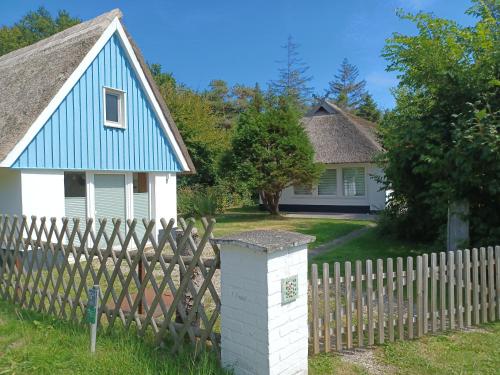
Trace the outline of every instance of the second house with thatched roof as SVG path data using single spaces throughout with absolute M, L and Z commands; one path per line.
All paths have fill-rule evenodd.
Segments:
M 316 186 L 295 186 L 285 189 L 282 193 L 279 210 L 288 211 L 315 212 L 366 213 L 382 210 L 385 206 L 386 193 L 375 178 L 383 174 L 374 161 L 376 154 L 382 150 L 376 138 L 376 125 L 368 121 L 348 113 L 332 103 L 325 100 L 301 120 L 315 151 L 316 161 L 325 164 L 325 170 Z

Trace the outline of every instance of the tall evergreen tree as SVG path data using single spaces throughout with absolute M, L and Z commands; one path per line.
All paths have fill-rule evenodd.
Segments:
M 376 123 L 380 120 L 381 116 L 381 112 L 378 108 L 372 96 L 367 91 L 363 96 L 360 104 L 356 110 L 356 115 L 363 118 Z
M 337 74 L 335 75 L 333 80 L 329 82 L 329 88 L 327 89 L 325 94 L 326 98 L 334 100 L 336 104 L 345 109 L 354 110 L 361 104 L 365 93 L 366 81 L 362 80 L 358 81 L 359 72 L 357 67 L 349 62 L 347 58 L 344 59 Z
M 323 169 L 321 165 L 314 161 L 314 150 L 303 128 L 299 123 L 300 113 L 288 97 L 273 97 L 269 94 L 265 99 L 257 88 L 250 108 L 239 117 L 235 134 L 232 140 L 232 147 L 228 170 L 237 177 L 238 181 L 244 181 L 249 189 L 258 193 L 266 209 L 273 215 L 279 215 L 279 202 L 282 192 L 286 187 L 294 185 L 311 185 L 317 181 Z
M 289 98 L 293 101 L 301 106 L 307 105 L 311 98 L 313 92 L 313 88 L 309 86 L 312 76 L 308 75 L 309 66 L 300 58 L 298 51 L 299 45 L 293 40 L 292 36 L 289 36 L 286 44 L 282 47 L 286 52 L 286 59 L 277 62 L 284 65 L 279 70 L 279 79 L 270 82 L 270 91 L 277 96 L 284 96 Z

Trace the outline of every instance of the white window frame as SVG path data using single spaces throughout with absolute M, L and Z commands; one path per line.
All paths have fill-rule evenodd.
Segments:
M 360 199 L 367 198 L 367 168 L 364 166 L 348 165 L 350 166 L 345 166 L 341 168 L 341 184 L 342 196 L 353 199 Z M 362 195 L 346 195 L 345 193 L 344 178 L 344 170 L 347 169 L 355 169 L 358 168 L 362 168 L 363 170 L 364 194 Z
M 317 188 L 316 186 L 311 186 L 311 193 L 309 194 L 304 194 L 296 193 L 295 190 L 295 185 L 293 185 L 292 188 L 293 195 L 296 197 L 311 197 L 315 195 Z
M 339 172 L 338 168 L 334 167 L 330 168 L 325 168 L 325 172 L 327 170 L 333 170 L 335 171 L 336 179 L 335 194 L 320 194 L 319 187 L 319 180 L 316 188 L 317 192 L 317 196 L 320 198 L 325 198 L 336 197 L 338 196 L 339 184 Z
M 87 218 L 93 219 L 93 228 L 96 233 L 98 226 L 96 225 L 95 204 L 95 174 L 124 175 L 125 177 L 125 195 L 126 203 L 125 207 L 126 211 L 125 213 L 126 217 L 125 220 L 134 219 L 133 190 L 133 179 L 132 172 L 114 171 L 85 171 L 86 181 Z M 155 213 L 154 203 L 156 199 L 154 188 L 154 181 L 149 177 L 153 174 L 148 172 L 149 204 L 149 220 L 155 217 Z M 134 248 L 136 243 L 132 240 L 129 247 Z M 150 242 L 148 239 L 148 245 Z M 119 246 L 115 248 L 120 248 Z
M 127 121 L 126 112 L 127 114 L 126 107 L 126 92 L 115 88 L 104 86 L 103 89 L 103 104 L 104 126 L 122 129 L 126 129 Z M 118 96 L 118 122 L 110 121 L 106 119 L 106 94 L 109 93 Z

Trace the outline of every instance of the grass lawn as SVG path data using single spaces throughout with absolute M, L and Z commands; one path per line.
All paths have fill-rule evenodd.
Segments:
M 417 340 L 390 343 L 374 349 L 370 367 L 377 369 L 379 373 L 390 375 L 451 374 L 497 374 L 500 367 L 500 321 L 469 331 L 456 332 L 440 335 L 423 337 Z M 351 358 L 349 362 L 342 360 L 341 355 L 332 353 L 314 356 L 309 359 L 309 370 L 311 375 L 336 374 L 371 374 L 362 364 L 355 364 L 356 360 Z
M 376 228 L 372 228 L 360 236 L 349 241 L 331 250 L 321 254 L 313 258 L 313 262 L 318 264 L 350 261 L 371 259 L 374 260 L 379 258 L 383 259 L 391 257 L 393 258 L 419 255 L 423 253 L 428 253 L 437 250 L 432 248 L 428 245 L 405 242 L 387 237 L 383 237 L 377 232 Z
M 500 367 L 500 323 L 496 322 L 468 332 L 456 332 L 445 335 L 423 337 L 418 340 L 392 343 L 377 349 L 376 356 L 377 360 L 392 367 L 394 374 L 498 374 Z
M 182 356 L 172 356 L 167 349 L 158 348 L 146 339 L 137 338 L 134 334 L 127 334 L 118 330 L 110 334 L 101 332 L 98 337 L 96 355 L 90 355 L 88 348 L 89 342 L 87 329 L 71 325 L 67 323 L 35 313 L 28 312 L 19 309 L 6 302 L 0 302 L 0 374 L 139 374 L 198 374 L 202 375 L 215 374 L 228 374 L 218 367 L 216 359 L 208 354 L 194 361 L 188 349 Z M 497 374 L 500 367 L 500 323 L 493 323 L 471 331 L 450 333 L 445 335 L 423 337 L 417 340 L 391 343 L 374 349 L 373 362 L 386 374 Z M 323 354 L 309 358 L 309 374 L 314 375 L 325 375 L 342 374 L 349 375 L 370 373 L 362 365 L 344 362 L 339 354 Z
M 309 358 L 309 375 L 362 375 L 369 374 L 363 367 L 343 361 L 340 354 L 332 353 L 328 354 L 320 354 Z
M 0 305 L 0 374 L 139 374 L 203 374 L 227 374 L 218 367 L 215 356 L 206 355 L 194 361 L 188 349 L 182 356 L 172 356 L 168 349 L 157 348 L 148 338 L 140 339 L 132 333 L 128 334 L 118 329 L 109 334 L 101 332 L 98 336 L 96 353 L 92 356 L 89 351 L 89 338 L 88 329 L 20 309 L 2 301 Z
M 346 220 L 323 218 L 314 218 L 310 219 L 281 217 L 282 218 L 273 218 L 268 213 L 252 207 L 252 208 L 229 210 L 226 214 L 217 215 L 215 228 L 214 232 L 215 236 L 223 236 L 244 231 L 260 229 L 265 229 L 288 230 L 310 235 L 316 236 L 316 241 L 310 244 L 310 248 L 314 247 L 349 233 L 354 230 L 359 229 L 371 224 L 371 221 L 361 220 Z

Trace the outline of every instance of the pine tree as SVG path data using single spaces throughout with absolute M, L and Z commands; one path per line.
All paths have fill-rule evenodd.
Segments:
M 381 112 L 378 108 L 372 96 L 367 92 L 363 95 L 362 100 L 355 113 L 360 117 L 376 123 L 380 120 L 381 116 Z
M 284 96 L 292 99 L 292 101 L 301 106 L 307 105 L 311 98 L 313 92 L 313 88 L 309 86 L 309 82 L 312 80 L 312 76 L 307 75 L 309 67 L 299 56 L 298 50 L 299 46 L 293 39 L 292 36 L 289 36 L 285 45 L 281 47 L 286 50 L 286 60 L 279 61 L 277 62 L 285 66 L 279 69 L 279 79 L 270 82 L 270 91 L 277 96 Z
M 326 98 L 334 100 L 340 107 L 350 110 L 355 110 L 361 103 L 365 92 L 366 81 L 364 80 L 358 81 L 359 72 L 356 66 L 348 62 L 347 58 L 344 59 L 338 72 L 334 77 L 334 80 L 329 82 L 329 88 L 326 92 Z

